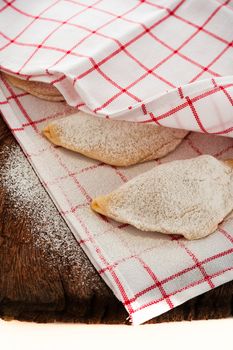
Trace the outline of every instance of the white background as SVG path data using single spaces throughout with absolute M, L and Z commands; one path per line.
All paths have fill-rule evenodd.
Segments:
M 146 349 L 155 350 L 172 349 L 203 350 L 208 349 L 229 350 L 233 349 L 233 318 L 228 319 L 201 321 L 164 323 L 151 325 L 137 326 L 82 325 L 76 324 L 42 324 L 28 323 L 13 321 L 4 321 L 0 320 L 0 349 L 35 350 L 45 350 L 49 349 L 54 350 L 83 349 L 99 349 L 104 350 L 123 349 Z

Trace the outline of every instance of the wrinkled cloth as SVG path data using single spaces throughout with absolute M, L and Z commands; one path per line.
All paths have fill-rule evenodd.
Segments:
M 232 112 L 233 100 L 233 1 L 197 0 L 146 0 L 142 1 L 130 0 L 82 0 L 78 1 L 68 0 L 45 0 L 34 2 L 20 0 L 8 1 L 0 1 L 0 69 L 6 72 L 18 75 L 26 79 L 53 83 L 64 96 L 69 105 L 78 107 L 86 112 L 133 121 L 152 122 L 166 126 L 175 127 L 210 133 L 232 136 L 233 126 Z

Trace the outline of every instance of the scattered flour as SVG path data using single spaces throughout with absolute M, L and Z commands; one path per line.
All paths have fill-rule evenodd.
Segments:
M 43 252 L 48 262 L 56 267 L 60 264 L 64 266 L 70 267 L 74 274 L 78 271 L 82 276 L 80 281 L 88 290 L 88 285 L 97 289 L 101 285 L 102 289 L 104 284 L 85 255 L 55 207 L 49 196 L 41 185 L 39 180 L 17 144 L 16 145 L 4 146 L 0 151 L 0 158 L 5 160 L 0 166 L 0 182 L 10 200 L 11 209 L 19 218 L 21 213 L 23 218 L 27 217 L 27 228 L 34 242 L 35 246 Z

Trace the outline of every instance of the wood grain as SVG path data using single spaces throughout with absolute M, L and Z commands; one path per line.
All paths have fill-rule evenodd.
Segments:
M 35 245 L 33 237 L 25 215 L 12 211 L 12 202 L 6 190 L 2 185 L 1 176 L 5 163 L 4 152 L 0 153 L 0 317 L 7 319 L 13 319 L 41 322 L 52 322 L 56 321 L 69 322 L 102 323 L 127 323 L 127 314 L 124 308 L 99 276 L 82 250 L 77 244 L 67 226 L 67 233 L 77 246 L 77 264 L 70 266 L 65 263 L 62 253 L 58 251 L 54 259 L 56 263 L 50 264 L 51 255 L 48 248 L 47 252 L 41 250 Z M 233 310 L 233 281 L 195 298 L 176 308 L 150 321 L 150 323 L 173 321 L 229 317 Z M 0 152 L 4 145 L 13 145 L 19 147 L 0 116 Z

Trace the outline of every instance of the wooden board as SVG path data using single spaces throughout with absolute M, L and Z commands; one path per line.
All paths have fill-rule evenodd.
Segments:
M 7 189 L 3 187 L 3 182 L 1 178 L 6 160 L 4 154 L 1 150 L 4 146 L 13 144 L 19 147 L 0 116 L 0 317 L 7 319 L 13 319 L 42 322 L 62 321 L 67 322 L 104 323 L 126 323 L 127 314 L 124 308 L 99 276 L 78 244 L 67 227 L 67 233 L 77 246 L 76 252 L 77 258 L 77 263 L 69 265 L 64 262 L 63 254 L 58 250 L 55 256 L 56 264 L 49 264 L 50 250 L 44 251 L 34 244 L 33 236 L 27 221 L 27 216 L 12 209 L 12 199 L 7 193 Z M 232 315 L 233 307 L 232 299 L 233 293 L 233 281 L 193 299 L 178 307 L 150 321 L 152 323 L 170 321 L 216 318 L 224 318 Z

